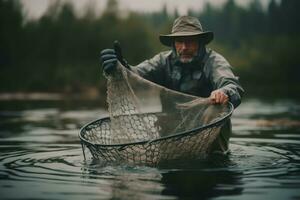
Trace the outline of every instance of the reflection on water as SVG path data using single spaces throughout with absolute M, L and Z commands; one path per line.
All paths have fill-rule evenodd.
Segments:
M 162 168 L 156 168 L 119 165 L 110 165 L 90 159 L 83 160 L 82 152 L 78 137 L 79 128 L 87 122 L 106 115 L 105 110 L 99 108 L 95 102 L 70 104 L 55 101 L 47 102 L 4 102 L 0 102 L 0 185 L 1 199 L 266 199 L 299 199 L 300 173 L 300 104 L 295 101 L 279 100 L 271 102 L 249 99 L 242 104 L 235 112 L 233 116 L 233 133 L 230 145 L 231 153 L 228 157 L 213 156 L 205 161 L 193 163 L 180 163 Z

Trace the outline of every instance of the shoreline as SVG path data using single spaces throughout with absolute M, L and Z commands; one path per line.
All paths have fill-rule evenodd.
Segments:
M 34 100 L 57 101 L 69 99 L 74 100 L 97 100 L 102 98 L 100 97 L 107 98 L 102 93 L 102 95 L 98 92 L 92 91 L 94 92 L 74 93 L 61 93 L 41 92 L 8 92 L 0 93 L 0 101 L 21 100 L 19 101 L 26 100 Z

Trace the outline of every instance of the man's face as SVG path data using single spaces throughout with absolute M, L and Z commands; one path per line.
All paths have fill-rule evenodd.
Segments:
M 175 47 L 177 54 L 177 55 L 182 63 L 188 63 L 192 61 L 193 57 L 197 55 L 199 47 L 199 41 L 198 37 L 192 36 L 184 36 L 180 37 L 175 37 Z

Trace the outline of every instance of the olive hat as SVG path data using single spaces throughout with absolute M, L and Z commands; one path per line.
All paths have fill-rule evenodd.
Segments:
M 167 46 L 172 46 L 173 40 L 174 42 L 174 37 L 191 36 L 199 36 L 199 39 L 205 44 L 207 44 L 212 41 L 214 36 L 213 32 L 209 31 L 203 31 L 200 21 L 197 18 L 189 16 L 183 16 L 179 17 L 174 21 L 171 34 L 163 35 L 161 34 L 159 37 L 161 43 Z

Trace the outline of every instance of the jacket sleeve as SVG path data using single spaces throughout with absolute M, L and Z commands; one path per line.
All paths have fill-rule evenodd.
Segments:
M 208 77 L 212 84 L 213 88 L 213 90 L 219 89 L 223 90 L 225 94 L 229 95 L 229 100 L 233 105 L 235 108 L 241 103 L 241 99 L 243 95 L 244 91 L 244 90 L 240 84 L 238 78 L 233 74 L 232 69 L 232 68 L 228 62 L 224 57 L 219 54 L 215 53 L 217 52 L 212 52 L 207 61 L 204 68 L 205 68 L 208 74 Z
M 166 52 L 163 52 L 156 55 L 152 58 L 144 61 L 136 66 L 132 66 L 130 67 L 132 71 L 136 73 L 146 79 L 156 83 L 159 84 L 163 84 L 164 80 L 164 72 L 166 64 Z

